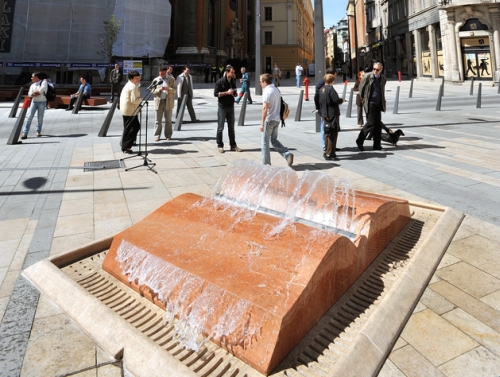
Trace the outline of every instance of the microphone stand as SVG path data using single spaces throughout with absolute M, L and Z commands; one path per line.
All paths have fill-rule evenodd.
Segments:
M 142 102 L 140 103 L 134 111 L 134 113 L 138 112 L 140 115 L 140 119 L 139 121 L 141 126 L 139 132 L 139 150 L 135 156 L 131 156 L 127 157 L 121 159 L 121 161 L 130 158 L 143 156 L 143 163 L 140 165 L 125 169 L 125 172 L 142 166 L 146 166 L 149 170 L 157 174 L 157 171 L 153 168 L 156 164 L 147 158 L 148 154 L 147 149 L 147 138 L 148 116 L 148 100 L 152 94 L 152 90 L 156 88 L 162 81 L 159 81 L 153 81 L 150 86 L 148 86 L 146 95 Z M 146 105 L 146 122 L 145 131 L 145 147 L 144 154 L 141 150 L 142 138 L 142 108 Z M 125 126 L 126 128 L 132 120 L 132 117 Z

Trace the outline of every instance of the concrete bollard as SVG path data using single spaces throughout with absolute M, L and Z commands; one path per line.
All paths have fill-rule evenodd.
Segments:
M 354 90 L 352 87 L 350 93 L 349 97 L 349 101 L 347 105 L 346 118 L 351 118 L 352 108 L 354 92 Z
M 414 82 L 414 78 L 412 78 L 411 81 L 409 93 L 409 98 L 412 98 L 413 86 Z
M 395 101 L 394 106 L 393 114 L 398 114 L 399 95 L 400 93 L 400 86 L 397 86 Z
M 177 115 L 175 122 L 174 130 L 176 131 L 180 131 L 182 126 L 183 118 L 185 110 L 187 99 L 187 94 L 183 97 L 182 101 L 181 106 Z
M 24 88 L 20 88 L 13 106 L 9 115 L 9 118 L 15 118 L 23 95 Z
M 79 110 L 80 112 L 82 102 L 83 100 L 83 95 L 81 94 L 79 94 L 77 98 L 76 104 L 75 105 L 72 111 L 72 114 L 78 114 Z
M 347 87 L 348 82 L 347 79 L 344 83 L 344 87 L 343 91 L 342 98 L 345 98 L 346 97 Z
M 28 98 L 24 100 L 24 101 L 21 113 L 17 119 L 9 138 L 7 142 L 7 145 L 12 145 L 19 144 L 23 143 L 19 139 L 26 115 L 31 103 L 31 98 Z
M 107 132 L 109 128 L 112 119 L 116 108 L 118 104 L 119 98 L 115 98 L 107 115 L 99 133 L 98 132 L 98 137 L 105 137 L 107 136 Z
M 473 95 L 474 85 L 474 77 L 471 78 L 470 94 L 471 96 Z
M 246 114 L 246 110 L 248 94 L 249 93 L 245 92 L 242 98 L 242 105 L 239 118 L 238 121 L 238 126 L 244 126 L 244 123 Z
M 302 89 L 300 92 L 298 105 L 297 108 L 295 117 L 295 121 L 300 121 L 301 119 L 301 114 L 303 99 L 304 94 L 304 90 Z
M 443 85 L 441 85 L 439 91 L 437 103 L 436 107 L 436 111 L 440 111 L 441 109 L 441 105 L 443 89 Z
M 479 83 L 478 88 L 477 100 L 476 104 L 476 108 L 481 108 L 481 95 L 482 83 Z

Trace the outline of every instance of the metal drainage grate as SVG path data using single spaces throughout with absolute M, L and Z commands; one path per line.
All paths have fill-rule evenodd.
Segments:
M 84 172 L 91 171 L 107 169 L 113 169 L 124 168 L 125 166 L 122 160 L 109 160 L 109 161 L 105 161 L 87 162 L 84 163 Z

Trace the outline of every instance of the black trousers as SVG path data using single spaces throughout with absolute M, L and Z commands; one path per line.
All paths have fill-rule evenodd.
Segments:
M 381 148 L 381 132 L 382 128 L 381 123 L 381 106 L 377 105 L 371 105 L 370 103 L 366 117 L 366 123 L 361 130 L 356 141 L 358 145 L 363 145 L 365 138 L 371 130 L 373 134 L 373 148 L 376 149 Z
M 122 151 L 126 149 L 130 149 L 135 141 L 138 133 L 140 129 L 140 123 L 137 115 L 135 116 L 123 116 L 124 128 L 120 145 L 122 146 Z
M 111 101 L 115 100 L 114 99 L 115 93 L 116 93 L 119 99 L 121 92 L 120 83 L 112 83 L 111 86 Z
M 77 100 L 78 97 L 74 96 L 72 98 L 71 96 L 70 102 L 68 106 L 68 109 L 72 109 L 74 105 Z M 83 100 L 86 99 L 90 98 L 89 96 L 84 93 L 82 96 L 83 96 Z

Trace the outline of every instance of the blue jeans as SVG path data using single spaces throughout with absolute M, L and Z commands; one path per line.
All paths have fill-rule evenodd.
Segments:
M 230 144 L 231 147 L 236 147 L 235 135 L 234 126 L 234 107 L 224 107 L 218 106 L 218 124 L 216 138 L 218 148 L 224 148 L 223 137 L 224 123 L 227 118 L 228 125 L 228 132 Z
M 27 135 L 30 129 L 31 123 L 34 117 L 36 111 L 37 113 L 38 110 L 37 119 L 36 133 L 41 133 L 43 122 L 44 111 L 46 107 L 46 101 L 40 102 L 36 102 L 32 101 L 30 106 L 28 110 L 28 119 L 26 123 L 22 132 L 23 134 Z
M 301 77 L 300 75 L 296 75 L 296 86 L 299 87 L 300 87 L 300 81 Z
M 264 125 L 264 132 L 262 132 L 262 158 L 263 164 L 271 165 L 270 150 L 270 142 L 275 150 L 279 153 L 286 159 L 290 153 L 286 147 L 284 146 L 277 140 L 279 124 L 279 121 L 267 121 Z

